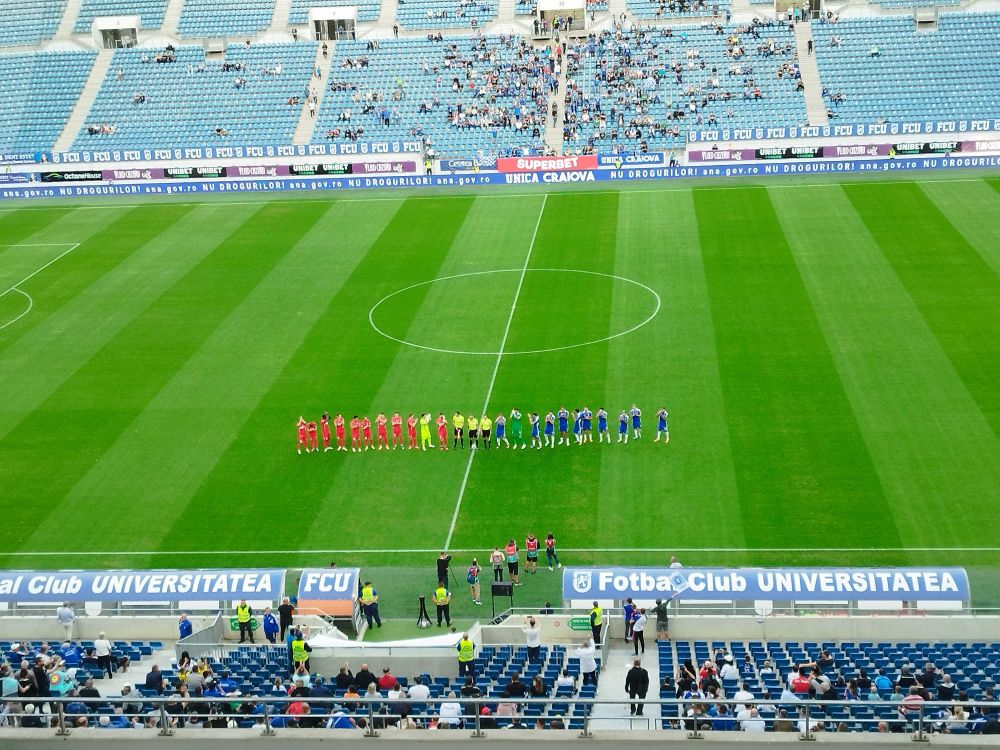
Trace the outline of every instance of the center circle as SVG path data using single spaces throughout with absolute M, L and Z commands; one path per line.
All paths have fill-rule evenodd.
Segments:
M 378 300 L 369 310 L 368 319 L 373 329 L 385 338 L 410 347 L 441 353 L 480 356 L 539 354 L 589 346 L 628 335 L 649 323 L 660 311 L 661 299 L 658 293 L 647 285 L 626 277 L 593 271 L 549 268 L 517 268 L 473 272 L 440 277 L 403 287 Z M 586 330 L 586 323 L 599 323 L 582 317 L 575 332 L 582 340 L 551 346 L 539 347 L 509 344 L 507 336 L 510 332 L 507 326 L 515 300 L 519 311 L 539 304 L 530 288 L 540 280 L 558 284 L 556 275 L 575 275 L 574 292 L 578 292 L 579 302 L 569 307 L 570 311 L 591 309 L 585 304 L 594 294 L 609 293 L 617 287 L 629 293 L 640 292 L 648 301 L 634 317 L 634 321 L 623 324 L 622 330 L 600 336 Z M 412 298 L 412 304 L 421 304 L 432 291 L 439 296 L 444 296 L 442 316 L 429 337 L 440 337 L 440 330 L 463 311 L 474 311 L 474 321 L 465 326 L 460 318 L 455 332 L 465 334 L 481 325 L 494 324 L 497 346 L 492 349 L 458 345 L 434 346 L 435 341 L 422 342 L 419 335 L 395 335 L 388 330 L 394 306 L 405 305 Z M 483 311 L 491 308 L 484 303 L 488 300 L 494 304 L 497 320 L 484 322 Z M 507 296 L 488 297 L 491 286 L 510 290 Z M 551 334 L 552 319 L 543 319 L 540 324 Z M 537 314 L 544 315 L 552 312 L 542 307 Z M 445 291 L 440 291 L 440 285 L 446 285 Z M 438 289 L 428 290 L 433 285 Z

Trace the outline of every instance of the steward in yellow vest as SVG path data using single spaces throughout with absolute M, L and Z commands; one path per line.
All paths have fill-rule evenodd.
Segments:
M 437 617 L 437 626 L 441 627 L 443 619 L 450 627 L 450 601 L 451 595 L 442 581 L 435 591 L 432 597 L 436 607 Z

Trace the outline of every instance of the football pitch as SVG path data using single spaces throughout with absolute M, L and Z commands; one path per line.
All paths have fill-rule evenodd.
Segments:
M 1000 510 L 1000 181 L 988 176 L 922 181 L 643 185 L 636 189 L 552 192 L 524 190 L 447 194 L 353 193 L 174 202 L 3 205 L 0 209 L 0 562 L 6 568 L 208 567 L 357 564 L 406 583 L 405 570 L 430 568 L 439 549 L 456 550 L 460 581 L 466 558 L 527 534 L 555 533 L 564 563 L 662 564 L 675 553 L 688 565 L 961 565 L 969 567 L 978 601 L 1000 605 L 1000 549 L 990 529 Z M 636 403 L 644 413 L 641 440 L 529 449 L 297 453 L 295 424 L 300 415 L 483 414 L 605 407 L 615 441 L 618 413 Z M 659 407 L 670 411 L 670 443 L 653 443 Z M 557 596 L 554 574 L 544 584 L 525 596 Z

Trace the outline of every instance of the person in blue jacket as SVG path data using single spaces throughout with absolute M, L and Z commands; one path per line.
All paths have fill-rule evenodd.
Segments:
M 188 619 L 186 613 L 182 613 L 179 618 L 178 625 L 179 638 L 182 639 L 191 635 L 193 631 L 193 625 Z
M 276 638 L 279 631 L 279 627 L 277 619 L 272 612 L 270 607 L 266 607 L 264 610 L 262 626 L 265 637 L 272 644 L 276 643 Z

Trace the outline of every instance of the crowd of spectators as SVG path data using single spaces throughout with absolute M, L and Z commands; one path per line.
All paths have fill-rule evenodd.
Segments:
M 564 152 L 589 152 L 619 146 L 639 152 L 678 143 L 682 132 L 696 126 L 740 125 L 739 112 L 745 102 L 762 102 L 768 95 L 761 81 L 768 74 L 801 92 L 801 80 L 794 46 L 790 39 L 778 40 L 774 21 L 753 19 L 750 23 L 729 27 L 716 20 L 701 26 L 714 36 L 725 37 L 725 50 L 721 56 L 710 57 L 684 29 L 625 27 L 617 23 L 614 29 L 590 35 L 586 42 L 570 47 L 567 53 L 567 90 L 565 98 Z
M 850 731 L 850 723 L 842 718 L 827 718 L 821 707 L 797 708 L 802 700 L 896 703 L 895 715 L 864 728 L 876 732 L 904 732 L 909 730 L 925 702 L 941 702 L 950 704 L 944 707 L 929 707 L 924 711 L 925 732 L 1000 734 L 1000 712 L 993 708 L 972 706 L 970 696 L 955 685 L 950 676 L 929 661 L 915 674 L 911 666 L 903 666 L 891 677 L 885 667 L 870 673 L 864 668 L 848 678 L 841 673 L 829 651 L 823 650 L 815 661 L 796 664 L 782 680 L 768 659 L 758 668 L 747 654 L 739 665 L 730 652 L 717 648 L 713 658 L 696 667 L 689 659 L 678 668 L 675 681 L 666 676 L 660 688 L 661 697 L 671 697 L 690 702 L 673 726 L 718 731 L 740 730 L 745 731 L 805 732 L 807 723 L 810 732 Z M 778 696 L 763 692 L 763 701 L 778 701 L 777 705 L 760 701 L 749 688 L 759 675 L 779 676 L 783 688 Z M 996 700 L 992 688 L 986 687 L 977 699 L 988 703 Z

